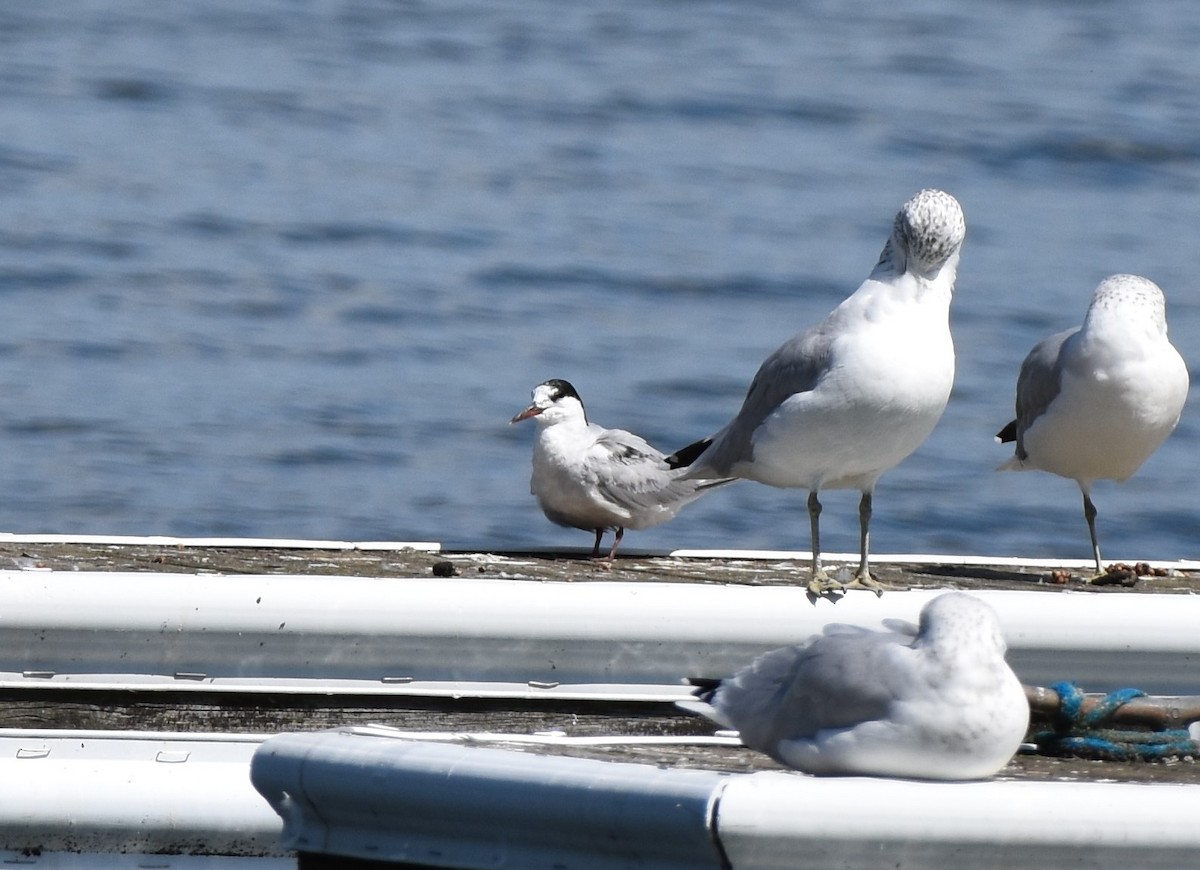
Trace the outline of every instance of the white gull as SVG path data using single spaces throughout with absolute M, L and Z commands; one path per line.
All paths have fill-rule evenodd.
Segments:
M 926 189 L 909 199 L 896 216 L 891 234 L 870 277 L 819 325 L 790 339 L 762 363 L 735 418 L 720 431 L 667 457 L 673 467 L 688 467 L 681 479 L 744 478 L 775 486 L 807 489 L 812 551 L 811 594 L 818 595 L 846 588 L 828 577 L 821 565 L 818 492 L 823 489 L 859 489 L 860 561 L 852 586 L 880 589 L 869 573 L 868 556 L 873 491 L 879 477 L 907 457 L 929 436 L 944 411 L 953 383 L 955 360 L 948 316 L 966 224 L 956 198 L 942 191 Z
M 1036 345 L 1023 361 L 1017 383 L 1016 418 L 997 434 L 998 441 L 1015 443 L 1015 455 L 998 470 L 1041 469 L 1076 481 L 1082 493 L 1097 577 L 1104 573 L 1095 525 L 1096 509 L 1089 493 L 1096 479 L 1127 480 L 1174 430 L 1182 412 L 1190 385 L 1186 364 L 1168 339 L 1164 296 L 1159 286 L 1142 277 L 1118 274 L 1104 279 L 1095 290 L 1082 325 L 1050 336 Z
M 888 619 L 886 632 L 833 623 L 802 644 L 767 652 L 734 676 L 696 691 L 702 700 L 679 705 L 707 716 L 727 728 L 737 729 L 743 743 L 792 768 L 813 774 L 890 776 L 938 780 L 967 780 L 992 776 L 1011 759 L 1026 735 L 1030 712 L 1023 687 L 1005 660 L 1006 645 L 994 611 L 985 602 L 964 593 L 952 592 L 934 598 L 922 608 L 919 626 Z

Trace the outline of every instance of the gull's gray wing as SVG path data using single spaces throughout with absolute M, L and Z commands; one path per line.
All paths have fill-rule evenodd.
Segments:
M 800 645 L 778 649 L 760 656 L 752 665 L 720 684 L 712 702 L 720 719 L 738 729 L 745 745 L 775 755 L 780 741 L 809 738 L 821 730 L 843 728 L 886 716 L 899 692 L 903 692 L 909 682 L 901 669 L 900 657 L 907 653 L 913 638 L 891 632 L 880 632 L 842 626 Z
M 702 463 L 721 475 L 728 474 L 733 463 L 753 458 L 752 438 L 756 428 L 790 396 L 813 390 L 829 367 L 832 351 L 834 333 L 828 320 L 818 326 L 794 336 L 763 361 L 751 384 L 738 414 L 715 438 Z
M 1023 442 L 1023 435 L 1046 410 L 1057 396 L 1061 388 L 1062 374 L 1068 354 L 1081 328 L 1075 327 L 1048 337 L 1035 345 L 1023 362 L 1018 378 L 1016 396 L 1016 418 L 1005 427 L 997 436 L 1003 442 L 1016 441 L 1016 457 L 1024 461 L 1027 457 Z

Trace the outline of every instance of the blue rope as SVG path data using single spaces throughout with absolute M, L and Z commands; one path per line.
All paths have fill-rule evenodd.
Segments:
M 1142 691 L 1131 688 L 1120 689 L 1107 695 L 1088 713 L 1083 713 L 1084 692 L 1070 682 L 1059 682 L 1050 687 L 1059 694 L 1060 706 L 1053 730 L 1036 733 L 1033 738 L 1041 754 L 1106 760 L 1127 761 L 1138 760 L 1151 761 L 1188 756 L 1200 756 L 1200 743 L 1192 739 L 1187 729 L 1144 730 L 1105 727 L 1115 712 L 1131 700 L 1146 695 Z

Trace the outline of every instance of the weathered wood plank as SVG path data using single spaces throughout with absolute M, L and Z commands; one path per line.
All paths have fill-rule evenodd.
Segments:
M 807 562 L 802 559 L 679 558 L 664 556 L 622 556 L 611 569 L 580 553 L 542 554 L 471 552 L 434 553 L 416 550 L 342 550 L 260 547 L 208 547 L 143 544 L 33 543 L 0 546 L 0 570 L 123 571 L 235 574 L 295 574 L 386 577 L 443 576 L 452 583 L 454 575 L 571 582 L 636 580 L 643 581 L 761 585 L 799 584 L 805 577 Z M 880 582 L 895 589 L 952 586 L 965 589 L 1071 589 L 1113 594 L 1128 592 L 1200 592 L 1200 572 L 1179 571 L 1131 578 L 1128 571 L 1115 570 L 1110 584 L 1092 585 L 1081 582 L 1085 572 L 1063 572 L 1031 567 L 941 564 L 879 564 L 871 567 Z

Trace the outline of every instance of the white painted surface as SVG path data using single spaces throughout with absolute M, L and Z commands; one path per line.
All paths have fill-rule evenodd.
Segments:
M 286 857 L 278 839 L 282 823 L 248 781 L 249 760 L 261 740 L 253 737 L 186 737 L 177 735 L 62 731 L 0 731 L 0 854 L 38 851 L 76 855 L 139 854 L 167 853 L 256 857 Z
M 0 533 L 0 544 L 42 543 L 197 547 L 274 548 L 384 551 L 410 549 L 428 552 L 442 552 L 441 542 L 421 541 L 356 541 L 260 538 L 56 534 L 52 533 Z M 916 564 L 1079 569 L 1091 569 L 1093 560 L 1031 557 L 937 554 L 873 554 L 871 562 L 881 564 Z M 761 550 L 726 548 L 705 549 L 691 548 L 669 550 L 628 547 L 621 550 L 627 556 L 697 559 L 726 559 L 756 561 L 791 561 L 808 563 L 812 553 L 802 550 Z M 590 547 L 531 547 L 509 554 L 590 554 Z M 1200 560 L 1176 560 L 1172 561 L 1149 561 L 1150 566 L 1185 571 L 1200 570 Z M 857 564 L 858 553 L 823 553 L 823 558 L 831 564 Z M 1133 563 L 1146 560 L 1131 558 L 1106 560 Z M 505 551 L 494 551 L 496 555 L 505 555 Z
M 869 778 L 819 778 L 783 772 L 728 775 L 472 747 L 410 743 L 372 728 L 333 732 L 282 735 L 266 741 L 253 760 L 253 782 L 285 819 L 285 842 L 300 851 L 460 868 L 696 868 L 720 866 L 717 847 L 731 870 L 961 870 L 1059 870 L 1065 868 L 1193 867 L 1200 848 L 1200 785 L 988 781 L 964 783 L 935 783 Z
M 396 550 L 411 549 L 437 553 L 442 546 L 435 542 L 385 542 L 371 541 L 361 542 L 329 540 L 211 537 L 139 536 L 117 535 L 30 534 L 0 533 L 0 544 L 88 544 L 92 545 L 206 547 L 307 549 L 342 550 Z
M 397 740 L 379 732 L 346 730 L 282 735 L 268 740 L 254 756 L 251 780 L 285 821 L 284 844 L 298 851 L 436 867 L 473 868 L 509 867 L 530 870 L 657 868 L 664 870 L 721 870 L 721 860 L 711 838 L 709 816 L 721 775 L 705 771 L 665 770 L 657 767 Z
M 955 565 L 985 567 L 1089 570 L 1095 567 L 1092 559 L 939 554 L 898 554 L 871 555 L 871 563 L 901 565 Z M 794 561 L 806 563 L 812 558 L 808 551 L 781 550 L 695 549 L 679 549 L 660 554 L 678 558 L 747 560 L 754 561 Z M 1150 566 L 1172 570 L 1189 571 L 1200 570 L 1200 561 L 1191 560 L 1147 561 Z M 844 564 L 855 568 L 860 557 L 858 553 L 823 553 L 822 559 L 831 564 Z M 1126 559 L 1105 559 L 1110 563 L 1123 561 L 1133 564 L 1147 560 L 1130 558 Z M 629 554 L 638 553 L 633 548 Z
M 296 870 L 297 863 L 294 857 L 254 857 L 211 855 L 161 855 L 59 852 L 41 852 L 35 855 L 24 850 L 14 851 L 0 849 L 0 866 L 8 870 Z
M 723 791 L 717 811 L 717 834 L 734 870 L 828 870 L 882 870 L 930 868 L 971 868 L 975 870 L 1058 870 L 1070 867 L 1105 868 L 1180 868 L 1195 865 L 1200 848 L 1200 785 L 1075 782 L 1020 782 L 930 783 L 864 778 L 819 778 L 772 772 L 732 778 Z
M 810 602 L 801 588 L 641 582 L 570 583 L 474 578 L 365 578 L 277 575 L 231 576 L 104 572 L 0 572 L 6 598 L 0 616 L 0 686 L 117 687 L 265 691 L 300 691 L 317 681 L 325 691 L 414 693 L 414 682 L 453 695 L 476 684 L 503 684 L 523 697 L 587 686 L 590 691 L 625 693 L 632 686 L 673 698 L 685 676 L 727 676 L 765 650 L 800 640 L 832 621 L 876 627 L 887 617 L 915 620 L 920 609 L 938 590 L 850 594 L 837 603 Z M 1200 694 L 1200 596 L 1022 591 L 980 591 L 999 613 L 1015 670 L 1025 683 L 1044 685 L 1063 679 L 1075 680 L 1088 692 L 1130 685 L 1158 694 Z

